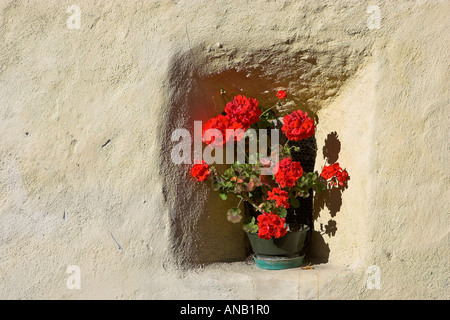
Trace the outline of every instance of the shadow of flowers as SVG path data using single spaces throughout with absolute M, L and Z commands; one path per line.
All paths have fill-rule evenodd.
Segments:
M 326 208 L 327 208 L 331 217 L 326 224 L 321 223 L 319 231 L 318 229 L 315 235 L 317 243 L 326 243 L 322 236 L 326 235 L 331 238 L 335 236 L 338 230 L 337 223 L 334 219 L 341 209 L 342 203 L 342 193 L 349 187 L 346 180 L 342 185 L 336 184 L 328 184 L 326 189 L 321 193 L 315 193 L 313 203 L 313 221 L 317 220 L 320 216 L 320 213 Z M 337 132 L 331 132 L 326 137 L 323 149 L 323 153 L 326 165 L 332 164 L 338 162 L 341 145 Z M 322 245 L 317 248 L 323 247 L 327 250 L 316 252 L 316 255 L 321 257 L 324 263 L 328 260 L 329 251 L 329 247 Z

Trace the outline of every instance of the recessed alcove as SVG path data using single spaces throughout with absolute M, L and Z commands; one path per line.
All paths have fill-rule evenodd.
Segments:
M 285 89 L 288 93 L 290 102 L 287 107 L 292 110 L 301 109 L 316 119 L 320 128 L 320 121 L 316 114 L 323 106 L 328 104 L 348 77 L 356 70 L 356 65 L 346 66 L 346 59 L 340 59 L 336 68 L 332 69 L 320 63 L 330 63 L 333 59 L 333 52 L 318 52 L 301 50 L 288 51 L 283 48 L 245 51 L 245 58 L 235 51 L 219 58 L 214 58 L 202 47 L 175 56 L 170 64 L 167 87 L 169 95 L 167 102 L 169 106 L 163 126 L 160 130 L 160 139 L 166 142 L 161 150 L 161 173 L 164 178 L 163 192 L 170 211 L 168 237 L 173 256 L 179 265 L 194 266 L 217 262 L 243 261 L 248 257 L 249 247 L 241 224 L 232 224 L 226 220 L 226 210 L 238 204 L 238 199 L 232 196 L 225 201 L 221 200 L 216 192 L 210 191 L 208 185 L 195 182 L 190 175 L 191 164 L 174 164 L 171 160 L 171 149 L 176 143 L 171 138 L 173 130 L 182 128 L 187 129 L 194 139 L 194 121 L 206 121 L 222 112 L 227 101 L 239 94 L 257 98 L 261 106 L 268 107 L 279 101 L 275 94 L 277 89 Z M 293 156 L 299 158 L 308 171 L 314 171 L 315 159 L 317 152 L 315 137 L 304 142 L 300 152 Z M 313 196 L 302 200 L 303 209 L 289 213 L 289 218 L 313 226 Z M 225 90 L 226 95 L 221 95 L 220 90 Z

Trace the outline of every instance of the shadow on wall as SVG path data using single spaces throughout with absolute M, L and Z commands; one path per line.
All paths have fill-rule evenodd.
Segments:
M 314 195 L 313 220 L 317 220 L 321 213 L 327 207 L 330 217 L 330 219 L 325 226 L 321 222 L 319 230 L 313 230 L 312 235 L 312 243 L 310 255 L 311 259 L 315 263 L 324 263 L 328 262 L 330 251 L 329 245 L 326 242 L 324 236 L 328 236 L 330 238 L 335 236 L 338 230 L 335 218 L 340 210 L 342 203 L 342 195 L 344 190 L 348 188 L 347 182 L 342 186 L 328 188 L 323 193 Z M 341 149 L 341 143 L 336 132 L 331 132 L 327 137 L 324 144 L 323 151 L 324 158 L 328 164 L 332 164 L 338 162 L 339 157 L 339 153 Z

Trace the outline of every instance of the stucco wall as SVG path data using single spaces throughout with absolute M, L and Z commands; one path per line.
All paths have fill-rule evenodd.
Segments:
M 320 274 L 320 298 L 448 298 L 449 223 L 448 114 L 449 52 L 448 23 L 449 1 L 140 1 L 1 1 L 0 6 L 0 215 L 0 298 L 118 298 L 125 299 L 192 298 L 295 299 L 300 297 L 297 278 Z M 264 105 L 274 101 L 272 91 L 284 87 L 299 108 L 318 116 L 316 170 L 325 164 L 324 147 L 329 136 L 339 141 L 338 161 L 349 171 L 351 181 L 331 209 L 320 197 L 315 199 L 315 231 L 311 252 L 324 263 L 315 265 L 315 271 L 291 270 L 276 274 L 278 290 L 264 290 L 274 275 L 242 262 L 247 257 L 242 229 L 226 221 L 225 210 L 228 204 L 189 178 L 189 167 L 171 163 L 171 132 L 177 128 L 193 129 L 193 120 L 205 120 L 222 110 L 218 89 L 223 88 L 257 97 Z M 381 269 L 381 289 L 368 290 L 366 269 L 373 264 Z M 69 265 L 78 266 L 81 271 L 81 289 L 68 289 Z M 66 21 L 75 13 L 66 11 L 74 3 L 81 9 L 80 29 L 70 29 Z M 369 28 L 370 4 L 380 7 L 381 28 Z M 315 285 L 311 284 L 303 297 L 314 298 Z

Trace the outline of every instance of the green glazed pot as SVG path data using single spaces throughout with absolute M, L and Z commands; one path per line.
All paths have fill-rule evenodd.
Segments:
M 268 240 L 259 238 L 257 233 L 247 233 L 247 235 L 253 250 L 256 255 L 273 256 L 291 257 L 298 256 L 302 252 L 309 227 L 305 225 L 301 230 L 297 231 L 290 231 L 284 236 L 280 238 L 273 238 Z

